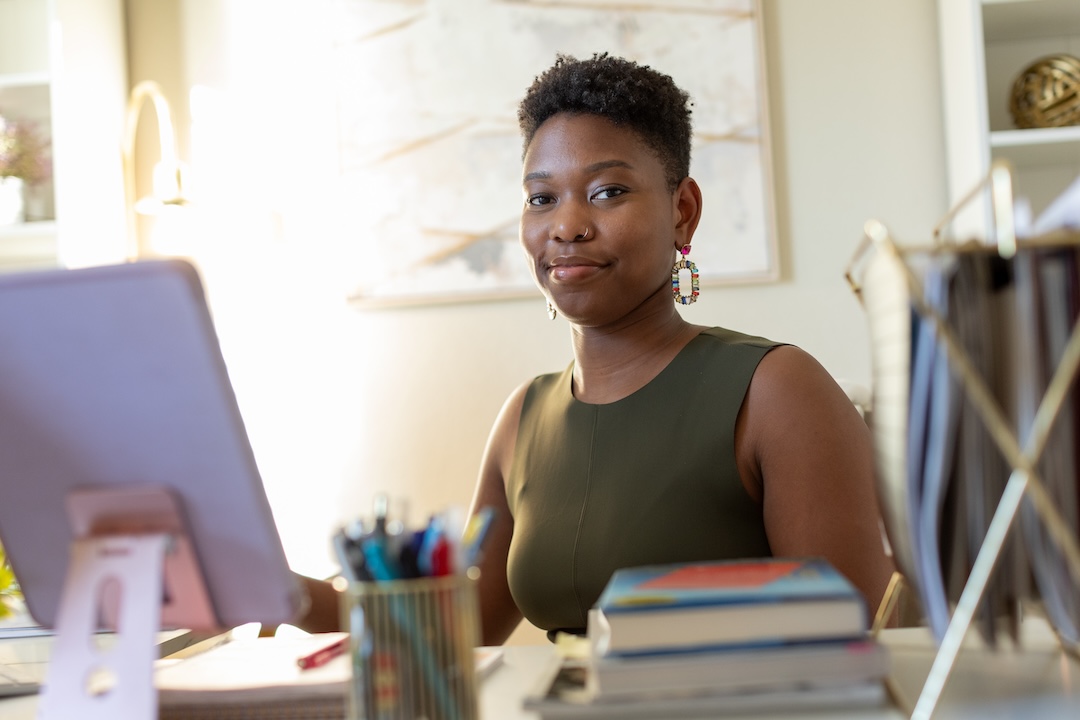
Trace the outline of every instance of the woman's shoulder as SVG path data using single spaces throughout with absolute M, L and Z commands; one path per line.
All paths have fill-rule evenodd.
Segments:
M 712 371 L 722 375 L 733 381 L 735 377 L 728 377 L 737 367 L 742 369 L 737 375 L 744 378 L 747 383 L 757 371 L 757 367 L 766 356 L 774 353 L 776 349 L 784 347 L 786 343 L 721 327 L 708 327 L 703 329 L 680 353 L 680 363 L 701 369 L 708 374 Z
M 699 335 L 705 342 L 709 342 L 732 346 L 746 346 L 760 348 L 771 348 L 787 344 L 783 342 L 718 326 L 704 328 Z
M 518 397 L 518 408 L 530 405 L 542 396 L 550 395 L 569 394 L 573 367 L 572 361 L 567 367 L 562 370 L 540 374 L 524 382 L 516 388 L 511 397 Z
M 827 387 L 831 391 L 835 383 L 831 375 L 812 354 L 795 345 L 776 343 L 761 361 L 755 379 L 767 382 L 770 386 L 783 388 L 793 386 Z
M 800 428 L 804 430 L 818 426 L 823 420 L 834 426 L 839 422 L 842 427 L 858 419 L 858 426 L 863 424 L 854 406 L 832 376 L 814 356 L 797 346 L 783 345 L 770 350 L 759 363 L 747 394 L 745 408 L 749 416 L 765 422 L 752 423 L 768 435 L 783 435 Z
M 497 426 L 510 424 L 516 428 L 521 416 L 523 408 L 536 401 L 536 398 L 544 394 L 554 392 L 566 382 L 568 375 L 572 370 L 572 364 L 567 369 L 535 376 L 522 382 L 511 391 L 504 402 L 496 421 Z

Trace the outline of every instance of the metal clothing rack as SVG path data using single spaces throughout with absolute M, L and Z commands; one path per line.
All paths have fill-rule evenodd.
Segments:
M 872 248 L 887 265 L 894 281 L 905 285 L 911 308 L 933 323 L 937 341 L 943 346 L 951 368 L 993 440 L 1012 469 L 950 620 L 911 716 L 912 720 L 929 720 L 952 671 L 962 643 L 968 631 L 1024 498 L 1030 499 L 1039 520 L 1063 554 L 1072 577 L 1080 582 L 1080 548 L 1074 535 L 1056 507 L 1036 469 L 1055 420 L 1063 407 L 1073 380 L 1080 369 L 1080 320 L 1074 325 L 1063 354 L 1036 411 L 1034 422 L 1027 438 L 1018 438 L 1001 408 L 958 339 L 939 314 L 925 302 L 920 281 L 910 262 L 917 254 L 988 252 L 987 244 L 956 244 L 943 241 L 943 231 L 966 204 L 989 190 L 996 250 L 1002 257 L 1012 257 L 1019 247 L 1063 247 L 1080 245 L 1080 233 L 1060 232 L 1028 240 L 1018 240 L 1013 215 L 1013 168 L 1005 161 L 994 163 L 988 176 L 950 211 L 934 230 L 934 243 L 928 247 L 900 247 L 880 222 L 870 220 L 864 227 L 864 236 L 844 276 L 858 299 L 865 306 L 864 287 L 852 274 Z M 894 576 L 878 616 L 888 615 L 904 582 Z M 882 437 L 875 431 L 875 452 L 879 454 L 879 467 L 897 456 L 883 457 Z M 1065 646 L 1059 631 L 1055 628 L 1060 643 Z M 908 553 L 910 548 L 893 548 Z

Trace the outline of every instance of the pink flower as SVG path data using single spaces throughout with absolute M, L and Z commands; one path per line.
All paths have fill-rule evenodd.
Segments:
M 0 115 L 0 177 L 13 177 L 20 178 L 28 185 L 34 185 L 47 181 L 51 176 L 50 142 L 39 132 L 34 122 L 6 120 Z

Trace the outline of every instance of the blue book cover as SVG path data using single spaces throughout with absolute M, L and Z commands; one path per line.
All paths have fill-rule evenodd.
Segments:
M 597 606 L 607 614 L 679 607 L 725 604 L 767 603 L 829 599 L 856 599 L 860 596 L 849 580 L 822 558 L 799 559 L 766 558 L 750 560 L 686 563 L 629 568 L 616 571 L 597 602 Z
M 613 652 L 655 651 L 736 645 L 777 644 L 857 637 L 867 631 L 868 619 L 864 598 L 848 579 L 823 558 L 766 558 L 747 560 L 683 563 L 623 569 L 616 571 L 595 605 L 598 628 L 590 627 L 590 635 L 601 640 L 601 647 Z

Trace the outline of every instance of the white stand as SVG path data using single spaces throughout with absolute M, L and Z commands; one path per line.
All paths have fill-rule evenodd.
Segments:
M 57 621 L 57 635 L 39 708 L 38 720 L 63 720 L 73 718 L 84 720 L 155 720 L 157 716 L 157 698 L 153 678 L 153 668 L 156 652 L 155 636 L 159 628 L 163 562 L 168 539 L 165 535 L 90 537 L 76 541 Z M 95 637 L 100 619 L 114 602 L 118 602 L 117 633 L 113 646 L 105 649 L 96 648 Z
M 218 626 L 178 501 L 166 488 L 134 487 L 107 490 L 80 490 L 68 496 L 68 511 L 75 538 L 56 623 L 57 634 L 39 707 L 38 720 L 157 720 L 157 697 L 153 676 L 157 632 L 162 626 L 212 630 Z M 115 635 L 101 636 L 96 633 L 101 626 L 115 630 Z M 108 648 L 98 647 L 104 637 L 111 641 Z

